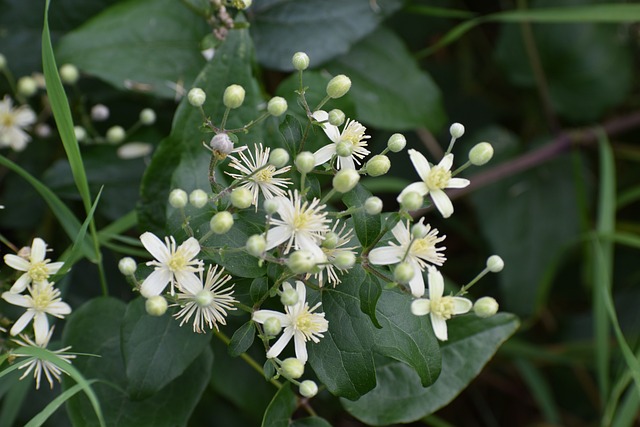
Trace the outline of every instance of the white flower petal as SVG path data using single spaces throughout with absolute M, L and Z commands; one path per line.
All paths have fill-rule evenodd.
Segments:
M 418 298 L 423 296 L 425 292 L 425 288 L 424 279 L 419 264 L 416 262 L 410 262 L 414 270 L 414 277 L 410 280 L 409 285 L 411 292 L 413 296 Z
M 28 308 L 32 306 L 30 299 L 23 295 L 10 292 L 4 292 L 2 295 L 2 299 L 13 305 L 24 307 Z
M 430 299 L 434 300 L 438 300 L 443 296 L 444 290 L 444 280 L 442 275 L 435 267 L 429 266 L 428 269 L 429 293 Z
M 427 160 L 424 155 L 417 151 L 413 149 L 409 149 L 408 152 L 412 163 L 416 171 L 422 180 L 426 181 L 431 168 Z
M 64 264 L 64 262 L 52 262 L 54 263 L 49 263 L 45 265 L 45 267 L 49 275 L 56 274 L 59 270 Z
M 32 243 L 31 250 L 30 259 L 32 263 L 44 261 L 46 254 L 46 244 L 41 238 L 34 238 Z
M 461 178 L 454 178 L 450 179 L 447 185 L 447 188 L 463 188 L 467 187 L 470 183 L 471 182 L 467 179 Z
M 426 315 L 430 313 L 430 309 L 431 303 L 429 299 L 420 298 L 413 301 L 411 305 L 411 313 L 417 316 L 422 316 Z
M 167 269 L 159 269 L 155 270 L 145 279 L 140 288 L 140 292 L 143 297 L 148 298 L 158 295 L 162 293 L 164 289 L 171 279 L 171 272 Z
M 35 315 L 35 311 L 27 310 L 14 324 L 10 331 L 10 335 L 14 336 L 18 334 L 25 328 Z
M 327 136 L 332 142 L 336 143 L 340 141 L 340 133 L 339 128 L 335 126 L 328 123 L 328 113 L 322 110 L 318 110 L 312 114 L 315 120 L 319 122 L 326 122 L 321 124 L 324 131 Z
M 429 188 L 424 182 L 420 181 L 421 182 L 415 182 L 411 184 L 404 188 L 397 198 L 398 203 L 399 201 L 400 203 L 404 195 L 410 192 L 416 192 L 423 196 L 429 193 Z
M 453 314 L 462 314 L 466 313 L 470 311 L 473 305 L 473 303 L 469 300 L 465 298 L 459 297 L 452 297 L 453 301 Z
M 338 157 L 338 169 L 356 169 L 355 164 L 355 163 L 352 156 L 348 156 L 350 157 Z
M 453 160 L 454 158 L 453 154 L 450 153 L 443 157 L 439 163 L 438 166 L 448 171 L 450 170 L 453 164 Z
M 296 305 L 303 307 L 306 301 L 306 287 L 302 281 L 296 281 L 296 291 L 298 295 L 298 302 Z
M 194 295 L 203 289 L 203 285 L 201 280 L 197 276 L 195 273 L 186 271 L 175 271 L 174 274 L 177 281 L 178 287 L 185 291 Z
M 318 150 L 313 154 L 315 160 L 314 167 L 325 163 L 331 160 L 331 159 L 336 153 L 336 144 L 330 144 L 323 147 Z
M 23 258 L 16 255 L 10 254 L 6 254 L 4 257 L 5 264 L 12 268 L 16 270 L 23 271 L 28 271 L 30 266 L 30 262 Z
M 146 250 L 155 258 L 159 261 L 164 263 L 170 259 L 171 255 L 165 243 L 160 240 L 157 236 L 150 232 L 145 232 L 139 237 L 142 243 Z
M 9 292 L 17 294 L 24 291 L 31 281 L 31 277 L 26 273 L 23 273 L 18 279 L 11 288 Z
M 284 332 L 280 337 L 269 350 L 266 355 L 267 358 L 274 358 L 278 356 L 282 352 L 293 336 L 293 328 L 285 328 Z
M 291 238 L 291 233 L 288 226 L 277 226 L 268 230 L 266 242 L 266 250 L 269 250 L 283 243 Z
M 178 247 L 177 251 L 180 251 L 186 258 L 190 260 L 197 256 L 201 249 L 199 242 L 193 237 L 191 237 L 185 241 Z
M 306 363 L 308 359 L 308 355 L 306 347 L 306 342 L 302 333 L 303 332 L 297 332 L 294 336 L 294 341 L 296 358 L 305 363 Z
M 450 200 L 446 194 L 443 190 L 432 190 L 430 193 L 432 199 L 436 207 L 444 218 L 448 218 L 453 214 L 454 210 L 453 206 Z
M 49 304 L 46 310 L 46 312 L 58 317 L 67 315 L 71 313 L 71 307 L 66 303 L 61 301 L 57 301 Z
M 49 325 L 47 317 L 45 313 L 39 312 L 35 314 L 33 326 L 35 335 L 35 341 L 37 344 L 41 344 L 47 341 L 49 329 Z
M 262 324 L 268 319 L 274 317 L 280 321 L 281 325 L 286 327 L 288 324 L 288 317 L 283 313 L 271 310 L 259 310 L 254 312 L 252 316 L 252 320 L 261 324 Z M 283 324 L 285 321 L 287 325 Z
M 431 312 L 430 319 L 431 319 L 432 327 L 437 338 L 442 341 L 447 341 L 448 339 L 447 327 L 445 319 L 432 313 Z
M 369 262 L 374 265 L 384 265 L 395 264 L 399 262 L 404 255 L 405 251 L 402 247 L 396 246 L 386 246 L 373 249 L 369 255 Z
M 404 245 L 409 243 L 411 239 L 409 230 L 403 221 L 399 221 L 392 229 L 392 233 L 395 238 L 400 244 Z

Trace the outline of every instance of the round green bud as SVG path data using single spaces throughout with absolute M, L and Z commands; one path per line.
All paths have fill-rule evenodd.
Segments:
M 298 274 L 306 273 L 311 272 L 316 265 L 316 260 L 314 256 L 310 251 L 304 250 L 298 250 L 290 255 L 286 263 L 289 268 L 293 273 Z
M 74 134 L 76 138 L 76 140 L 80 142 L 85 141 L 87 137 L 87 133 L 85 129 L 83 127 L 79 126 L 74 126 Z
M 424 200 L 423 196 L 416 192 L 412 191 L 406 193 L 403 195 L 400 203 L 401 207 L 408 211 L 416 210 L 422 207 Z
M 253 256 L 258 257 L 262 256 L 266 248 L 266 239 L 261 235 L 256 234 L 249 237 L 247 240 L 245 247 L 248 253 Z
M 341 157 L 349 157 L 353 154 L 354 148 L 354 146 L 352 142 L 344 140 L 340 141 L 336 144 L 336 154 Z
M 371 215 L 375 215 L 380 214 L 383 208 L 383 202 L 379 197 L 373 196 L 365 199 L 364 207 L 366 214 Z
M 210 229 L 216 234 L 224 234 L 228 232 L 232 227 L 234 223 L 233 216 L 227 211 L 221 211 L 214 215 L 210 221 Z
M 321 246 L 328 249 L 332 249 L 336 247 L 338 243 L 339 237 L 335 232 L 330 231 L 325 234 L 324 239 L 322 242 Z
M 345 122 L 346 118 L 346 117 L 343 111 L 339 109 L 332 109 L 328 114 L 328 121 L 331 125 L 336 126 L 340 126 Z
M 140 122 L 144 125 L 151 125 L 155 123 L 156 119 L 156 114 L 154 110 L 149 108 L 145 108 L 140 112 L 139 117 Z
M 299 71 L 302 71 L 307 69 L 309 65 L 310 61 L 310 60 L 307 54 L 303 52 L 298 52 L 293 55 L 292 59 L 292 63 L 295 69 Z
M 197 107 L 201 107 L 204 103 L 206 99 L 206 93 L 200 88 L 193 88 L 188 92 L 187 97 L 188 101 L 192 106 Z
M 285 306 L 292 306 L 296 304 L 299 300 L 299 296 L 297 292 L 294 288 L 290 287 L 286 287 L 282 292 L 280 296 L 281 296 L 281 303 Z
M 333 261 L 333 264 L 338 268 L 344 270 L 349 269 L 355 265 L 356 261 L 356 255 L 352 252 L 348 252 L 344 251 L 346 252 L 341 252 L 337 255 Z
M 240 187 L 233 190 L 230 195 L 230 200 L 233 206 L 239 209 L 243 209 L 247 208 L 252 205 L 253 201 L 253 195 L 250 190 L 244 187 Z
M 284 167 L 288 163 L 290 158 L 289 153 L 285 149 L 281 148 L 276 148 L 271 151 L 269 158 L 269 163 L 277 168 Z
M 366 171 L 370 176 L 375 177 L 380 176 L 385 174 L 389 171 L 391 164 L 389 158 L 385 155 L 380 154 L 372 157 L 367 163 L 366 167 Z
M 356 186 L 360 179 L 360 174 L 356 170 L 352 169 L 342 169 L 337 172 L 332 181 L 333 187 L 335 190 L 341 193 L 345 193 L 350 191 Z
M 7 61 L 5 56 L 1 54 L 0 55 L 0 70 L 3 70 L 7 65 Z
M 283 97 L 275 96 L 268 101 L 267 108 L 268 113 L 276 117 L 280 116 L 286 112 L 288 107 L 287 101 Z
M 272 199 L 266 199 L 263 204 L 263 206 L 265 210 L 268 215 L 271 215 L 277 212 L 279 207 L 279 203 L 276 200 Z
M 301 395 L 307 398 L 311 398 L 315 396 L 318 392 L 318 387 L 317 385 L 314 381 L 310 380 L 304 380 L 306 381 L 302 381 L 299 387 L 299 391 Z
M 284 360 L 281 365 L 282 373 L 285 377 L 292 379 L 296 379 L 301 377 L 304 373 L 305 364 L 301 361 L 295 357 L 291 357 Z
M 406 144 L 406 139 L 403 134 L 398 133 L 394 133 L 396 134 L 392 134 L 387 143 L 387 148 L 388 146 L 389 150 L 396 153 L 401 151 L 405 148 Z
M 252 0 L 233 0 L 233 5 L 239 10 L 244 10 L 250 7 L 252 3 Z
M 475 145 L 469 152 L 469 159 L 470 163 L 476 166 L 480 166 L 485 164 L 490 161 L 494 154 L 494 150 L 491 144 L 487 142 L 482 142 Z
M 486 266 L 489 271 L 495 273 L 502 271 L 504 267 L 504 262 L 500 256 L 496 255 L 492 255 L 487 259 Z
M 494 298 L 490 297 L 482 297 L 475 302 L 473 306 L 473 310 L 477 316 L 482 318 L 486 318 L 490 317 L 494 315 L 498 312 L 499 306 L 497 302 Z
M 341 74 L 331 79 L 327 85 L 326 92 L 329 97 L 334 99 L 339 98 L 345 95 L 349 90 L 351 86 L 351 80 L 345 75 Z
M 264 331 L 267 335 L 271 336 L 275 336 L 279 334 L 281 332 L 282 328 L 280 320 L 276 317 L 271 317 L 266 319 L 263 325 Z
M 465 128 L 462 124 L 458 123 L 453 123 L 450 127 L 449 131 L 450 131 L 451 136 L 456 139 L 459 138 L 464 135 L 465 129 Z
M 187 205 L 189 198 L 187 194 L 184 190 L 180 189 L 175 189 L 170 192 L 169 197 L 169 203 L 172 207 L 177 208 L 183 208 Z
M 124 141 L 126 134 L 125 130 L 120 126 L 112 126 L 107 130 L 106 134 L 106 138 L 109 143 L 114 144 L 118 144 Z
M 430 299 L 424 299 L 420 298 L 413 301 L 411 305 L 411 311 L 413 315 L 419 316 L 423 316 L 430 313 L 431 303 Z
M 24 76 L 19 79 L 17 83 L 17 89 L 18 93 L 26 97 L 30 97 L 36 93 L 38 89 L 36 80 L 28 76 Z
M 406 284 L 410 282 L 413 278 L 415 274 L 415 271 L 412 265 L 406 262 L 400 262 L 394 270 L 394 280 L 399 283 Z
M 102 104 L 97 104 L 92 107 L 90 114 L 93 121 L 104 121 L 108 119 L 110 115 L 110 111 L 108 107 Z
M 191 205 L 198 209 L 203 207 L 207 205 L 209 198 L 206 192 L 200 189 L 195 189 L 190 193 L 189 197 L 189 201 Z
M 200 307 L 206 307 L 211 306 L 215 299 L 214 294 L 210 291 L 206 289 L 202 289 L 196 293 L 194 300 L 195 304 Z
M 119 260 L 118 265 L 119 270 L 122 274 L 126 276 L 130 276 L 134 274 L 137 268 L 137 265 L 134 259 L 130 257 L 123 257 L 123 258 Z
M 245 89 L 241 86 L 236 84 L 232 84 L 225 89 L 223 96 L 223 102 L 226 107 L 231 109 L 235 109 L 239 107 L 243 104 L 245 96 Z
M 418 223 L 412 226 L 411 233 L 412 237 L 413 237 L 417 239 L 424 238 L 427 234 L 428 230 L 427 228 L 424 224 Z
M 315 165 L 315 158 L 312 152 L 305 151 L 298 154 L 295 160 L 295 165 L 299 172 L 305 174 L 310 172 L 314 169 Z
M 161 295 L 157 295 L 149 298 L 145 301 L 145 308 L 147 313 L 152 316 L 158 317 L 164 315 L 167 310 L 168 306 L 167 300 Z
M 62 82 L 68 84 L 74 84 L 78 81 L 80 76 L 78 68 L 72 64 L 65 64 L 61 66 L 59 71 Z

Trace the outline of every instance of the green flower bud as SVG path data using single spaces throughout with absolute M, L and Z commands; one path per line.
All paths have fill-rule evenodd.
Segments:
M 280 116 L 286 112 L 288 107 L 287 101 L 283 97 L 275 96 L 269 100 L 267 106 L 267 110 L 269 114 L 276 117 Z
M 352 142 L 344 140 L 340 141 L 336 144 L 336 154 L 341 157 L 349 157 L 353 154 L 354 146 Z
M 221 211 L 214 215 L 210 221 L 210 229 L 216 234 L 224 234 L 228 232 L 232 228 L 234 221 L 232 215 L 227 211 Z
M 295 357 L 291 357 L 284 360 L 281 365 L 282 373 L 285 377 L 292 379 L 296 379 L 301 377 L 304 373 L 305 364 L 301 361 Z
M 267 199 L 263 204 L 263 206 L 267 214 L 271 215 L 278 211 L 279 205 L 277 201 L 273 199 Z
M 315 159 L 314 155 L 310 152 L 305 151 L 298 154 L 294 162 L 299 172 L 305 174 L 310 172 L 314 169 L 315 165 Z
M 223 96 L 223 102 L 226 107 L 231 109 L 235 109 L 239 107 L 243 104 L 245 96 L 245 89 L 241 86 L 236 84 L 232 84 L 225 89 Z
M 456 139 L 462 137 L 465 131 L 465 127 L 462 124 L 458 123 L 453 123 L 450 127 L 449 131 L 450 131 L 451 136 Z
M 185 191 L 181 189 L 175 189 L 170 192 L 169 197 L 169 203 L 172 207 L 177 208 L 183 208 L 187 205 L 189 197 Z
M 306 273 L 311 272 L 316 265 L 316 260 L 314 256 L 310 251 L 304 250 L 298 250 L 290 255 L 286 263 L 289 268 L 293 273 L 298 274 Z
M 492 255 L 487 259 L 486 266 L 489 271 L 495 273 L 502 271 L 504 267 L 504 262 L 500 256 L 496 255 Z
M 74 126 L 74 134 L 76 138 L 77 141 L 81 142 L 86 140 L 87 136 L 86 130 L 83 127 L 79 126 Z
M 310 60 L 307 54 L 303 52 L 298 52 L 293 55 L 292 59 L 292 63 L 295 69 L 299 71 L 302 71 L 308 68 Z
M 114 144 L 118 144 L 124 141 L 126 134 L 125 130 L 120 126 L 112 126 L 107 130 L 106 134 L 106 138 L 109 143 Z
M 300 394 L 303 396 L 307 398 L 311 398 L 315 396 L 318 392 L 318 388 L 317 384 L 313 381 L 309 380 L 306 380 L 301 382 L 299 389 Z
M 424 200 L 423 196 L 416 192 L 412 191 L 403 195 L 400 203 L 402 208 L 408 211 L 416 210 L 422 207 Z
M 413 278 L 415 274 L 415 271 L 412 265 L 406 262 L 403 262 L 398 264 L 394 270 L 394 280 L 399 283 L 406 284 L 410 282 Z
M 145 308 L 147 313 L 152 316 L 158 317 L 163 315 L 167 311 L 168 305 L 167 301 L 162 295 L 156 295 L 158 296 L 153 296 L 149 298 L 145 301 Z
M 29 76 L 25 76 L 20 78 L 17 83 L 17 89 L 18 93 L 26 97 L 30 97 L 36 93 L 38 89 L 36 80 Z
M 7 61 L 5 56 L 1 54 L 0 55 L 0 70 L 1 70 L 5 69 L 7 65 Z
M 366 167 L 366 171 L 370 176 L 375 177 L 380 176 L 385 174 L 389 171 L 391 164 L 389 158 L 385 155 L 375 155 L 368 161 Z
M 65 64 L 61 66 L 59 71 L 62 82 L 68 84 L 74 84 L 78 81 L 80 76 L 77 67 L 71 64 Z
M 188 92 L 187 97 L 188 101 L 192 106 L 197 107 L 201 107 L 204 103 L 206 99 L 206 94 L 202 89 L 198 88 L 193 88 Z
M 334 232 L 330 231 L 325 234 L 324 239 L 322 242 L 321 246 L 328 249 L 332 249 L 336 247 L 339 239 L 337 234 Z
M 364 204 L 364 208 L 367 215 L 376 215 L 381 213 L 383 206 L 383 201 L 378 197 L 373 196 L 368 198 L 367 198 Z
M 264 252 L 266 248 L 266 239 L 261 235 L 256 234 L 249 237 L 246 243 L 246 249 L 249 254 L 256 257 L 260 257 Z
M 275 336 L 279 334 L 281 332 L 282 328 L 280 320 L 276 317 L 271 317 L 267 319 L 266 319 L 263 325 L 264 330 L 265 334 L 269 335 L 270 336 Z
M 420 316 L 424 316 L 430 312 L 431 304 L 430 300 L 421 298 L 413 301 L 411 305 L 411 311 L 413 315 Z
M 473 310 L 477 316 L 482 318 L 486 318 L 490 317 L 494 315 L 498 312 L 499 306 L 497 302 L 494 298 L 490 297 L 482 297 L 475 302 L 473 306 Z
M 338 109 L 332 109 L 328 114 L 328 121 L 331 125 L 336 126 L 340 126 L 345 122 L 346 118 L 346 117 L 343 111 Z
M 284 167 L 288 163 L 290 158 L 289 153 L 285 149 L 281 148 L 277 148 L 272 150 L 269 158 L 269 163 L 277 168 Z
M 482 142 L 477 144 L 470 150 L 469 155 L 469 160 L 472 164 L 476 166 L 480 166 L 485 164 L 490 161 L 494 154 L 494 150 L 491 144 L 487 142 Z
M 191 192 L 189 196 L 189 201 L 191 205 L 199 209 L 207 205 L 209 198 L 206 192 L 200 189 L 196 189 Z
M 344 270 L 349 269 L 355 265 L 356 261 L 356 255 L 351 252 L 340 252 L 333 261 L 333 264 L 338 268 Z
M 156 119 L 156 114 L 154 110 L 149 108 L 144 108 L 140 113 L 139 118 L 140 122 L 144 125 L 151 125 L 155 123 Z
M 134 274 L 137 268 L 137 265 L 134 259 L 130 257 L 123 257 L 123 258 L 119 260 L 118 265 L 119 270 L 122 274 L 126 276 L 130 276 Z
M 387 148 L 388 146 L 389 150 L 396 153 L 401 151 L 405 148 L 406 144 L 406 139 L 403 134 L 398 133 L 394 133 L 396 134 L 392 134 L 387 143 Z
M 233 206 L 239 209 L 243 209 L 247 208 L 252 205 L 253 201 L 253 195 L 250 190 L 244 187 L 240 187 L 235 189 L 231 192 L 230 199 Z
M 337 172 L 332 181 L 333 187 L 335 190 L 341 193 L 345 193 L 350 191 L 356 186 L 360 179 L 360 174 L 356 170 L 352 169 L 342 169 Z
M 252 0 L 233 0 L 233 6 L 239 10 L 244 10 L 250 7 L 252 3 Z
M 345 95 L 349 90 L 351 86 L 351 80 L 346 76 L 341 74 L 331 79 L 327 85 L 326 90 L 328 96 L 334 99 L 339 98 Z
M 282 291 L 281 296 L 281 303 L 285 306 L 292 306 L 296 304 L 299 300 L 299 296 L 297 292 L 294 288 L 290 287 L 287 287 Z
M 427 234 L 428 230 L 426 226 L 420 223 L 418 223 L 412 226 L 411 232 L 412 236 L 417 239 L 424 238 Z

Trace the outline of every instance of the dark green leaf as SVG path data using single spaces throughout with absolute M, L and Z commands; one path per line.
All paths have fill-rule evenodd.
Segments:
M 381 230 L 381 219 L 380 215 L 368 215 L 362 208 L 352 214 L 355 232 L 362 246 L 366 248 L 374 242 Z M 363 206 L 367 198 L 372 197 L 371 193 L 359 184 L 353 190 L 345 194 L 342 199 L 345 204 L 350 208 L 358 208 Z
M 382 292 L 381 286 L 378 280 L 367 273 L 364 281 L 361 283 L 359 291 L 360 305 L 362 312 L 368 315 L 376 328 L 382 328 L 376 317 L 376 306 Z
M 263 370 L 264 376 L 266 380 L 271 380 L 276 374 L 275 366 L 274 365 L 271 360 L 267 360 L 264 364 L 263 366 Z
M 314 416 L 315 417 L 311 417 L 295 420 L 291 425 L 291 427 L 331 427 L 331 424 L 329 422 L 322 418 Z
M 293 116 L 289 114 L 282 123 L 279 128 L 280 132 L 282 135 L 285 146 L 290 155 L 294 155 L 299 151 L 298 148 L 302 139 L 303 132 L 301 123 Z
M 268 277 L 258 277 L 252 281 L 250 288 L 250 294 L 252 302 L 255 303 L 259 301 L 266 295 L 269 290 L 268 281 Z
M 234 357 L 239 355 L 247 351 L 253 343 L 255 335 L 255 329 L 254 322 L 250 320 L 236 330 L 231 339 L 228 349 L 229 354 Z
M 296 399 L 295 395 L 291 390 L 289 383 L 286 383 L 274 396 L 265 413 L 262 423 L 262 427 L 289 427 L 289 421 L 296 407 Z

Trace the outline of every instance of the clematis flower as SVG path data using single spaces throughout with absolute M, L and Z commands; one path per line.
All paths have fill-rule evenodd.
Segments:
M 357 121 L 347 120 L 342 132 L 335 126 L 328 123 L 328 112 L 320 110 L 313 113 L 314 119 L 322 123 L 324 132 L 328 136 L 332 143 L 323 147 L 314 153 L 315 161 L 315 166 L 328 162 L 337 154 L 336 149 L 338 143 L 345 141 L 351 144 L 352 152 L 350 156 L 344 157 L 338 156 L 337 161 L 337 169 L 344 168 L 351 169 L 355 169 L 355 164 L 361 164 L 360 160 L 371 152 L 365 148 L 367 144 L 366 140 L 371 137 L 365 134 L 366 128 Z
M 0 103 L 0 147 L 10 147 L 16 151 L 21 151 L 25 149 L 27 144 L 32 138 L 22 129 L 24 129 L 36 122 L 36 114 L 27 106 L 21 106 L 14 109 L 11 98 L 6 94 L 4 98 Z
M 470 181 L 462 178 L 452 178 L 450 170 L 453 164 L 453 154 L 448 154 L 442 158 L 438 165 L 430 166 L 423 154 L 411 148 L 408 152 L 412 163 L 415 169 L 422 181 L 413 183 L 406 187 L 397 198 L 398 202 L 402 201 L 402 196 L 409 192 L 417 192 L 423 196 L 429 194 L 433 202 L 444 218 L 450 217 L 454 210 L 451 201 L 443 190 L 447 188 L 463 188 L 469 185 Z
M 446 341 L 448 337 L 446 321 L 454 315 L 467 313 L 473 306 L 472 302 L 466 298 L 450 296 L 443 296 L 444 288 L 444 281 L 441 273 L 434 266 L 428 266 L 429 298 L 419 299 L 414 300 L 411 306 L 412 314 L 419 316 L 429 314 L 434 332 L 437 338 L 442 341 Z
M 414 270 L 413 278 L 409 281 L 409 285 L 412 295 L 419 298 L 424 295 L 425 289 L 424 280 L 422 274 L 424 268 L 431 264 L 440 266 L 447 260 L 442 253 L 447 247 L 439 247 L 435 246 L 447 237 L 443 236 L 438 237 L 438 229 L 432 229 L 429 224 L 425 224 L 427 232 L 425 236 L 421 238 L 412 238 L 409 226 L 409 221 L 405 224 L 399 221 L 392 230 L 392 234 L 399 243 L 399 245 L 389 241 L 390 245 L 373 249 L 369 255 L 369 263 L 376 265 L 386 265 L 395 264 L 404 261 L 410 264 Z M 421 218 L 418 224 L 422 224 L 425 218 Z
M 45 259 L 47 245 L 41 238 L 34 238 L 32 244 L 25 257 L 17 255 L 8 254 L 3 257 L 6 264 L 16 270 L 25 272 L 18 279 L 10 289 L 10 293 L 20 293 L 24 291 L 31 282 L 37 285 L 47 284 L 49 277 L 53 274 L 57 273 L 64 263 L 60 262 L 50 263 L 50 259 Z
M 338 273 L 343 274 L 347 271 L 347 269 L 343 269 L 333 264 L 337 257 L 345 253 L 350 253 L 355 255 L 354 251 L 355 247 L 344 247 L 351 241 L 353 234 L 353 227 L 346 230 L 346 224 L 343 223 L 341 228 L 337 231 L 340 223 L 337 220 L 331 230 L 336 236 L 336 243 L 330 247 L 323 244 L 321 248 L 327 262 L 319 272 L 314 275 L 318 280 L 319 286 L 323 286 L 324 278 L 324 273 L 326 270 L 326 275 L 328 282 L 335 286 L 341 283 Z
M 276 318 L 284 329 L 282 334 L 266 354 L 267 358 L 275 358 L 280 354 L 293 337 L 294 342 L 296 358 L 305 363 L 308 359 L 308 355 L 306 347 L 306 342 L 310 340 L 316 343 L 323 337 L 323 333 L 328 330 L 328 322 L 325 318 L 325 313 L 313 313 L 321 304 L 320 302 L 310 309 L 306 300 L 306 289 L 303 282 L 297 280 L 296 285 L 296 291 L 298 295 L 298 300 L 296 304 L 285 307 L 285 313 L 281 313 L 273 310 L 259 310 L 253 313 L 252 319 L 256 322 L 262 324 L 270 318 Z M 294 288 L 286 281 L 283 285 L 283 291 Z
M 200 244 L 195 238 L 191 237 L 177 247 L 173 236 L 165 237 L 165 243 L 152 233 L 146 232 L 139 237 L 146 250 L 157 259 L 145 264 L 155 266 L 155 270 L 145 279 L 140 288 L 140 293 L 146 298 L 161 294 L 169 282 L 171 286 L 171 295 L 175 294 L 174 286 L 194 289 L 198 286 L 199 280 L 195 273 L 203 270 L 202 261 L 195 259 L 200 251 Z

